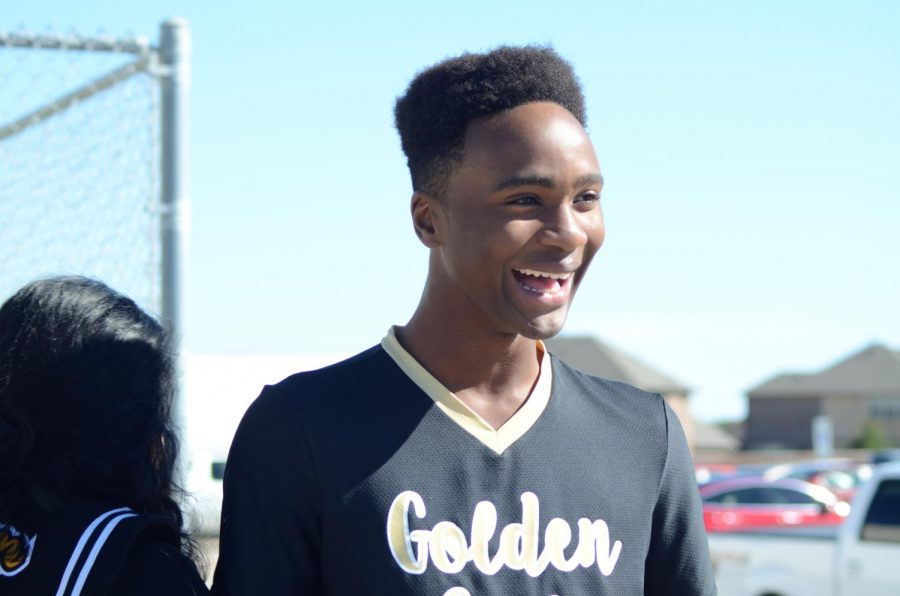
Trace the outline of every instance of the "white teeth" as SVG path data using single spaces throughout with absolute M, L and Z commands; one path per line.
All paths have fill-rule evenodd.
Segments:
M 537 277 L 545 277 L 557 280 L 563 280 L 567 279 L 571 276 L 571 272 L 558 274 L 539 271 L 527 269 L 516 269 L 514 270 L 522 274 Z

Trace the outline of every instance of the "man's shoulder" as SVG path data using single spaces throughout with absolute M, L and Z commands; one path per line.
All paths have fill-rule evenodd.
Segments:
M 347 359 L 316 370 L 299 372 L 273 384 L 266 385 L 244 414 L 238 433 L 244 436 L 267 436 L 267 440 L 292 435 L 302 428 L 331 427 L 342 424 L 348 412 L 358 412 L 370 401 L 373 388 L 384 385 L 383 377 L 392 374 L 389 367 L 392 363 L 379 344 Z
M 295 373 L 276 383 L 265 386 L 255 405 L 266 410 L 278 412 L 286 410 L 309 412 L 320 410 L 329 411 L 336 408 L 346 409 L 356 403 L 365 401 L 373 391 L 383 392 L 385 385 L 393 382 L 398 374 L 403 375 L 379 344 L 342 361 L 314 370 Z
M 666 408 L 665 401 L 661 394 L 643 390 L 626 383 L 591 375 L 574 368 L 553 355 L 554 383 L 557 391 L 564 393 L 568 402 L 602 410 L 605 417 L 611 414 L 653 425 L 666 424 Z
M 281 381 L 266 387 L 279 393 L 289 394 L 315 387 L 322 387 L 326 388 L 338 385 L 343 387 L 349 384 L 364 383 L 368 377 L 378 374 L 390 362 L 380 343 L 366 350 L 344 360 L 315 370 L 298 372 L 287 377 Z
M 592 375 L 578 370 L 552 354 L 555 381 L 568 385 L 579 388 L 588 394 L 597 398 L 622 399 L 640 402 L 646 404 L 655 404 L 659 405 L 662 398 L 660 394 L 640 389 L 630 384 Z
M 605 439 L 597 445 L 615 444 L 617 453 L 633 462 L 641 461 L 655 471 L 647 477 L 659 477 L 667 457 L 670 429 L 677 419 L 661 394 L 643 390 L 625 383 L 591 375 L 576 369 L 554 357 L 554 387 L 552 395 L 556 397 L 556 409 L 564 418 L 569 428 L 581 428 L 585 434 L 597 433 Z

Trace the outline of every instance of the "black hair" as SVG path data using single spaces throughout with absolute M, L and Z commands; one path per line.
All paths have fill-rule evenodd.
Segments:
M 70 502 L 87 499 L 132 507 L 136 512 L 165 516 L 179 531 L 182 550 L 196 561 L 196 547 L 183 528 L 183 516 L 176 499 L 183 495 L 173 479 L 179 445 L 170 419 L 174 388 L 173 360 L 164 328 L 131 300 L 98 281 L 80 277 L 52 277 L 27 284 L 0 307 L 0 462 L 0 519 L 30 529 L 42 516 L 60 511 Z
M 444 189 L 448 175 L 461 159 L 466 126 L 473 119 L 513 108 L 525 103 L 541 101 L 555 102 L 568 110 L 586 127 L 586 119 L 582 89 L 570 64 L 549 47 L 530 46 L 518 47 L 502 46 L 484 54 L 468 53 L 443 61 L 417 74 L 395 105 L 395 121 L 410 171 L 414 190 L 440 195 Z

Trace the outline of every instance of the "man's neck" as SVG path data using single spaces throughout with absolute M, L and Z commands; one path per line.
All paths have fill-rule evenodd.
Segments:
M 432 316 L 421 306 L 406 326 L 398 329 L 396 338 L 415 359 L 451 392 L 495 428 L 502 426 L 526 401 L 538 378 L 540 371 L 539 354 L 535 340 L 518 335 L 496 333 L 455 324 L 438 316 Z

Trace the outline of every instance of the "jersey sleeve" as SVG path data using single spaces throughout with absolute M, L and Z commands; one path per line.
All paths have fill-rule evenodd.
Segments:
M 645 595 L 707 596 L 717 594 L 702 514 L 702 507 L 689 450 L 682 428 L 673 410 L 664 401 L 667 429 L 667 454 L 653 516 L 651 542 L 645 564 Z
M 268 386 L 246 412 L 235 435 L 226 464 L 220 535 L 220 552 L 211 593 L 221 596 L 235 596 L 264 594 L 272 596 L 321 593 L 320 568 L 320 493 L 302 425 L 297 413 L 279 389 Z
M 150 595 L 185 596 L 201 596 L 208 595 L 209 591 L 199 574 L 195 565 L 172 544 L 159 540 L 140 538 L 130 550 L 116 581 L 108 593 L 113 594 L 126 594 L 134 596 Z

